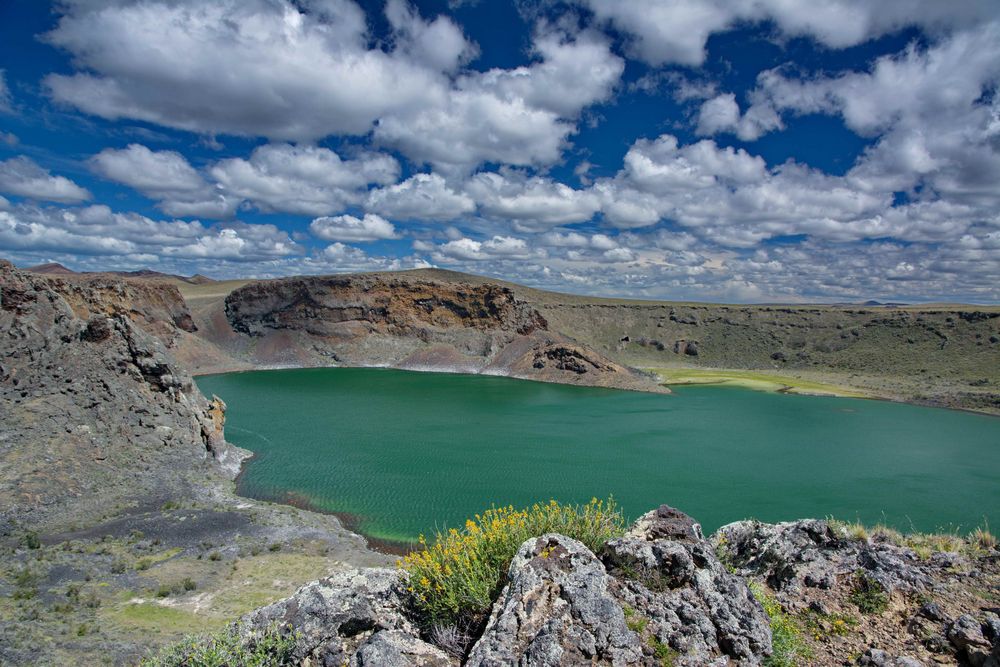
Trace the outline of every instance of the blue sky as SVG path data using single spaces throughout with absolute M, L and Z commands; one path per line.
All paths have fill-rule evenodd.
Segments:
M 441 266 L 559 290 L 610 295 L 747 302 L 875 299 L 1000 301 L 1000 10 L 995 2 L 916 0 L 743 1 L 579 0 L 572 2 L 352 2 L 348 0 L 71 0 L 55 3 L 9 0 L 0 7 L 0 255 L 22 266 L 57 260 L 76 270 L 149 268 L 227 278 Z

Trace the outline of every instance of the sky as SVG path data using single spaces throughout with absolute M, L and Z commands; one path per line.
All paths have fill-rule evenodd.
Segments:
M 53 261 L 81 271 L 140 269 L 231 278 L 438 267 L 497 277 L 536 287 L 594 295 L 736 302 L 814 302 L 862 300 L 1000 302 L 1000 4 L 994 0 L 688 0 L 441 0 L 428 2 L 327 0 L 0 0 L 0 256 L 22 267 Z

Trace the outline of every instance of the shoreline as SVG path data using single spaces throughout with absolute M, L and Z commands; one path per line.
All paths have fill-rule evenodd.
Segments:
M 492 370 L 488 372 L 427 367 L 401 367 L 388 364 L 349 364 L 325 365 L 268 364 L 270 365 L 233 367 L 225 370 L 188 370 L 193 378 L 262 371 L 353 368 L 394 370 L 421 373 L 438 373 L 502 378 L 557 385 L 587 387 L 597 389 L 669 394 L 673 393 L 672 387 L 699 386 L 730 386 L 755 391 L 793 395 L 874 400 L 905 404 L 921 407 L 942 409 L 1000 418 L 1000 412 L 958 406 L 944 405 L 930 401 L 922 401 L 917 397 L 892 396 L 857 387 L 803 379 L 777 373 L 745 369 L 699 368 L 675 368 L 655 366 L 629 366 L 640 374 L 656 376 L 653 382 L 664 391 L 593 385 L 583 385 L 519 376 Z

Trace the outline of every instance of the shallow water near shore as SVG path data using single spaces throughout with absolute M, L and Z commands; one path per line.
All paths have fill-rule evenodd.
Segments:
M 295 499 L 316 509 L 352 516 L 354 530 L 381 540 L 405 543 L 444 527 L 460 527 L 466 518 L 494 504 L 522 506 L 541 501 L 581 502 L 613 494 L 630 519 L 662 503 L 674 505 L 700 520 L 707 533 L 728 522 L 753 517 L 767 522 L 826 516 L 891 525 L 905 531 L 970 530 L 985 523 L 1000 526 L 1000 419 L 990 416 L 870 400 L 772 394 L 731 387 L 682 387 L 670 396 L 559 385 L 495 377 L 362 368 L 323 368 L 248 372 L 199 377 L 196 382 L 206 395 L 217 394 L 228 403 L 226 439 L 255 453 L 238 481 L 240 495 L 271 500 Z

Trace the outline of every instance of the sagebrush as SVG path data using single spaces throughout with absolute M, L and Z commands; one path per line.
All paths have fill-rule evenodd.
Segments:
M 577 540 L 596 552 L 607 540 L 624 535 L 626 520 L 611 497 L 605 501 L 594 498 L 584 505 L 561 504 L 553 500 L 546 504 L 534 504 L 531 508 L 494 507 L 466 522 L 464 528 L 437 533 L 432 544 L 428 545 L 424 537 L 419 538 L 423 549 L 412 552 L 397 563 L 409 576 L 408 589 L 421 620 L 430 627 L 444 625 L 469 625 L 486 614 L 505 582 L 509 565 L 518 548 L 526 539 L 548 533 L 558 533 Z

